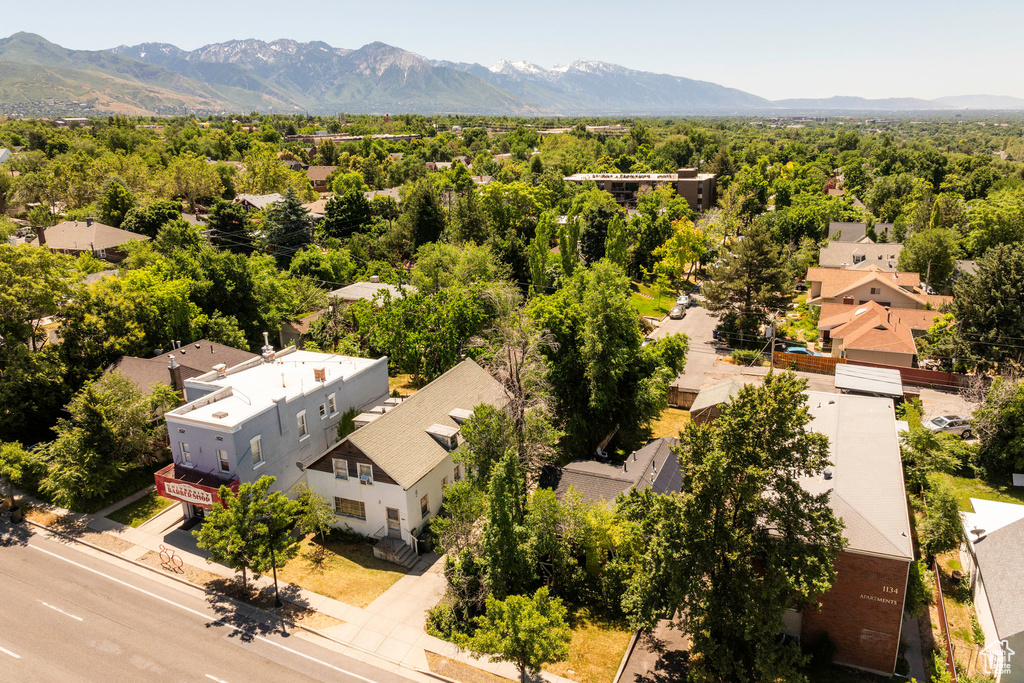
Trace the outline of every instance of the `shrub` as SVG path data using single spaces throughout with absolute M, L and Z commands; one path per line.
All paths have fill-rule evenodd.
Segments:
M 760 351 L 755 349 L 734 349 L 731 354 L 732 357 L 737 364 L 748 365 L 762 365 L 763 363 Z

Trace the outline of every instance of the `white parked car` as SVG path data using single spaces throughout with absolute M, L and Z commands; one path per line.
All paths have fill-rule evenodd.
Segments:
M 687 293 L 683 293 L 679 295 L 676 301 L 676 305 L 686 309 L 692 305 L 692 299 Z

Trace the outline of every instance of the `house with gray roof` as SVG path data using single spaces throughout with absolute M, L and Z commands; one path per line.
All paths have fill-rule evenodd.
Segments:
M 893 272 L 897 270 L 898 259 L 903 248 L 902 244 L 894 243 L 852 242 L 838 241 L 829 241 L 819 254 L 819 266 L 825 268 L 864 269 L 875 265 L 878 270 Z
M 980 626 L 984 634 L 984 671 L 992 675 L 998 683 L 1024 683 L 1024 569 L 1024 505 L 972 499 L 973 513 L 961 513 L 966 541 L 961 550 L 962 565 L 969 572 L 972 596 Z
M 279 193 L 270 193 L 261 195 L 243 194 L 239 194 L 233 199 L 234 203 L 241 204 L 247 212 L 258 210 L 263 210 L 272 204 L 280 202 L 284 200 L 284 196 Z
M 605 505 L 614 504 L 617 496 L 632 489 L 645 490 L 649 489 L 656 493 L 680 492 L 681 476 L 677 458 L 671 448 L 679 441 L 673 436 L 651 440 L 642 448 L 632 453 L 621 464 L 594 460 L 578 460 L 560 468 L 548 468 L 542 473 L 540 487 L 553 489 L 558 499 L 563 499 L 570 489 L 574 489 L 582 495 L 584 501 Z
M 175 343 L 173 350 L 148 358 L 122 356 L 109 366 L 103 373 L 119 372 L 127 377 L 145 395 L 151 394 L 153 385 L 160 384 L 168 386 L 177 391 L 183 391 L 185 380 L 200 376 L 213 370 L 220 365 L 231 367 L 259 357 L 258 354 L 217 343 L 204 339 L 188 344 Z
M 452 460 L 452 454 L 465 444 L 460 429 L 475 407 L 482 404 L 503 408 L 507 401 L 503 387 L 482 367 L 467 358 L 409 397 L 384 399 L 355 418 L 356 429 L 327 451 L 302 462 L 306 483 L 333 503 L 338 525 L 378 539 L 374 552 L 378 557 L 408 566 L 415 562 L 418 535 L 440 508 L 445 487 L 461 479 L 466 471 Z
M 867 241 L 871 241 L 867 234 L 867 227 L 866 223 L 860 222 L 843 222 L 833 221 L 829 223 L 828 237 L 829 241 L 834 240 L 843 242 L 852 243 Z
M 405 285 L 397 286 L 379 281 L 378 276 L 372 276 L 370 282 L 356 282 L 331 291 L 328 296 L 346 303 L 353 303 L 360 300 L 372 300 L 379 294 L 383 295 L 384 292 L 389 292 L 392 298 L 399 298 L 405 292 L 413 295 L 417 290 L 413 285 Z

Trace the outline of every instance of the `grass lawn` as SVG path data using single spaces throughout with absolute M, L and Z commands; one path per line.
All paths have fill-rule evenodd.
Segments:
M 1013 487 L 1009 479 L 999 483 L 993 483 L 973 478 L 955 476 L 943 473 L 935 473 L 930 476 L 944 480 L 953 487 L 957 497 L 959 509 L 963 511 L 973 512 L 973 508 L 970 502 L 970 498 L 1010 503 L 1024 503 L 1024 487 Z
M 329 540 L 324 544 L 328 551 L 326 559 L 319 568 L 308 558 L 314 544 L 309 537 L 302 542 L 299 554 L 278 572 L 279 578 L 303 588 L 360 608 L 366 607 L 407 573 L 403 567 L 374 557 L 372 545 L 361 543 L 355 544 Z
M 154 491 L 136 501 L 109 514 L 108 517 L 114 521 L 133 527 L 138 527 L 158 513 L 174 503 L 175 501 L 160 496 Z
M 544 670 L 583 683 L 611 683 L 616 673 L 632 634 L 625 623 L 591 620 L 586 610 L 581 610 L 570 618 L 572 637 L 569 649 L 569 659 L 564 662 L 544 666 Z
M 689 411 L 671 407 L 667 407 L 656 420 L 652 423 L 651 428 L 652 438 L 671 437 L 677 436 L 690 423 L 690 415 Z
M 396 390 L 399 396 L 403 397 L 408 397 L 417 391 L 419 387 L 414 384 L 413 375 L 409 374 L 400 374 L 393 376 L 389 376 L 389 394 L 393 395 Z
M 804 672 L 807 676 L 808 683 L 863 683 L 868 682 L 877 683 L 894 680 L 890 677 L 877 675 L 837 665 L 823 668 L 808 668 Z
M 657 288 L 633 282 L 631 300 L 634 307 L 641 316 L 663 318 L 675 304 L 676 294 L 666 294 L 659 299 Z M 651 299 L 641 296 L 641 293 L 649 295 Z

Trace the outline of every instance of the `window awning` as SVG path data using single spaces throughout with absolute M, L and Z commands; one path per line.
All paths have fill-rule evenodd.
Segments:
M 220 486 L 224 485 L 237 492 L 239 484 L 239 479 L 228 480 L 211 473 L 198 472 L 192 469 L 171 464 L 155 473 L 154 477 L 158 494 L 167 498 L 189 503 L 207 509 L 212 509 L 213 505 L 222 503 L 219 493 Z

